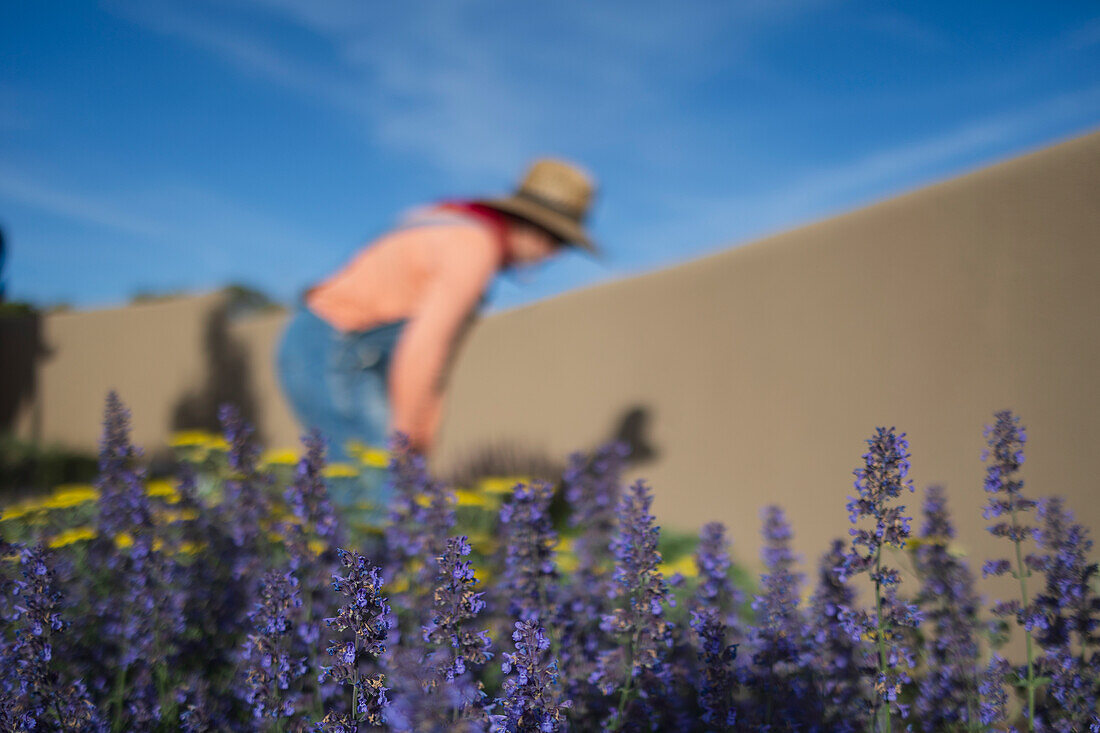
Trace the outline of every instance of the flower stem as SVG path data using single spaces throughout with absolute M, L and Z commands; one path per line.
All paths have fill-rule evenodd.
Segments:
M 1026 685 L 1028 701 L 1028 730 L 1033 732 L 1035 728 L 1034 722 L 1035 714 L 1035 688 L 1032 640 L 1030 631 L 1024 626 L 1027 662 L 1027 676 Z M 1014 500 L 1010 496 L 1012 521 L 1014 533 L 1013 538 L 1016 552 L 1017 574 L 1020 583 L 1023 608 L 1026 615 L 1028 604 L 1028 597 L 1026 585 L 1026 579 L 1030 573 L 1024 567 L 1020 539 L 1016 532 L 1019 526 L 1017 520 L 1017 512 Z
M 879 654 L 879 670 L 884 679 L 885 684 L 887 661 L 883 630 L 881 579 L 881 558 L 882 550 L 881 545 L 876 549 L 875 593 L 877 622 L 876 633 L 876 638 Z M 886 707 L 886 733 L 890 733 L 892 728 L 891 711 L 888 701 Z M 876 709 L 878 706 L 878 700 L 876 700 Z

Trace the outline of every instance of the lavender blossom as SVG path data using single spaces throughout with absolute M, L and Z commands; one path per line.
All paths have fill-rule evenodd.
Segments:
M 744 603 L 744 597 L 740 590 L 735 588 L 730 580 L 729 573 L 731 562 L 725 526 L 719 522 L 711 522 L 703 526 L 695 554 L 695 562 L 699 575 L 699 585 L 697 591 L 697 604 L 711 606 L 727 616 L 726 623 L 732 626 L 736 619 L 736 610 Z
M 261 449 L 254 439 L 255 430 L 251 424 L 245 420 L 236 406 L 227 403 L 220 406 L 218 413 L 226 441 L 229 445 L 228 458 L 229 476 L 225 483 L 222 511 L 232 511 L 232 521 L 228 523 L 234 543 L 240 552 L 234 563 L 234 577 L 238 579 L 250 577 L 258 571 L 261 563 L 256 555 L 256 547 L 262 531 L 261 521 L 271 513 L 265 489 L 271 478 L 260 474 L 257 465 Z
M 484 593 L 474 590 L 477 580 L 470 562 L 462 559 L 472 552 L 466 536 L 448 538 L 446 551 L 439 561 L 439 572 L 431 617 L 423 629 L 423 640 L 434 647 L 426 662 L 432 673 L 425 686 L 427 692 L 437 692 L 441 687 L 458 693 L 448 696 L 458 702 L 454 710 L 448 710 L 448 722 L 473 719 L 485 720 L 481 689 L 470 684 L 470 673 L 488 661 L 492 655 L 489 650 L 491 644 L 487 630 L 474 632 L 464 628 L 485 609 Z
M 921 543 L 915 553 L 915 564 L 923 584 L 916 600 L 931 628 L 932 638 L 928 645 L 927 660 L 928 670 L 919 682 L 916 706 L 921 728 L 927 731 L 945 730 L 959 725 L 966 726 L 976 722 L 980 649 L 976 636 L 979 625 L 980 600 L 974 590 L 974 580 L 967 566 L 948 552 L 948 543 L 956 534 L 947 512 L 945 491 L 939 485 L 927 488 L 924 510 L 925 522 L 921 531 Z
M 382 577 L 379 569 L 370 565 L 364 556 L 341 548 L 337 551 L 342 566 L 348 569 L 345 576 L 334 575 L 333 589 L 347 600 L 335 617 L 325 619 L 327 626 L 339 632 L 352 631 L 352 639 L 342 638 L 332 639 L 327 653 L 335 659 L 334 665 L 321 666 L 320 683 L 329 677 L 344 685 L 351 687 L 353 700 L 350 713 L 331 711 L 315 727 L 316 732 L 335 733 L 345 730 L 356 730 L 359 723 L 378 725 L 385 721 L 385 710 L 389 702 L 383 674 L 363 675 L 359 667 L 366 656 L 380 656 L 386 649 L 385 644 L 392 621 L 388 600 L 381 595 Z
M 14 581 L 10 589 L 15 595 L 11 618 L 4 619 L 15 629 L 13 643 L 0 649 L 0 721 L 6 730 L 55 729 L 107 730 L 80 679 L 66 684 L 58 668 L 60 660 L 55 661 L 55 651 L 59 635 L 69 629 L 69 622 L 61 616 L 62 594 L 58 589 L 50 554 L 42 544 L 17 549 L 22 579 Z
M 994 426 L 986 426 L 984 432 L 989 447 L 982 452 L 982 462 L 993 459 L 986 470 L 985 489 L 991 496 L 983 514 L 987 520 L 1008 515 L 1009 521 L 999 521 L 988 528 L 994 536 L 1006 538 L 1013 542 L 1015 554 L 1015 568 L 1005 559 L 987 561 L 983 567 L 983 576 L 1000 575 L 1011 572 L 1020 582 L 1020 598 L 996 603 L 992 610 L 994 616 L 1013 617 L 1024 630 L 1027 657 L 1023 672 L 1019 674 L 1027 694 L 1027 715 L 1029 731 L 1035 731 L 1036 690 L 1042 684 L 1036 675 L 1033 645 L 1033 632 L 1046 627 L 1046 617 L 1029 601 L 1027 581 L 1033 570 L 1042 570 L 1042 559 L 1032 553 L 1024 557 L 1023 542 L 1029 538 L 1039 539 L 1039 529 L 1022 523 L 1021 515 L 1034 507 L 1036 502 L 1023 496 L 1022 491 L 1024 483 L 1017 475 L 1024 460 L 1023 447 L 1026 441 L 1026 432 L 1010 410 L 996 412 Z
M 516 621 L 512 636 L 516 651 L 504 653 L 501 669 L 508 676 L 503 685 L 504 698 L 499 701 L 505 712 L 490 716 L 492 733 L 555 733 L 561 729 L 571 705 L 570 700 L 561 700 L 555 691 L 558 679 L 557 662 L 553 659 L 547 659 L 550 642 L 545 632 L 536 619 Z
M 793 532 L 781 508 L 771 504 L 763 509 L 763 535 L 765 542 L 762 556 L 766 572 L 761 577 L 762 592 L 754 597 L 752 607 L 757 615 L 757 626 L 749 632 L 748 645 L 752 652 L 753 668 L 742 672 L 743 682 L 749 686 L 755 703 L 753 713 L 757 726 L 769 727 L 782 720 L 788 726 L 801 717 L 819 715 L 807 664 L 806 623 L 799 605 L 804 576 L 794 571 L 797 559 L 789 547 Z
M 672 626 L 665 617 L 665 606 L 675 606 L 675 600 L 668 594 L 668 586 L 658 568 L 662 556 L 658 550 L 659 530 L 650 511 L 652 496 L 644 481 L 638 479 L 621 498 L 618 510 L 619 527 L 610 548 L 616 559 L 612 597 L 617 607 L 601 619 L 601 629 L 625 641 L 614 650 L 601 652 L 597 668 L 589 679 L 609 695 L 621 683 L 618 705 L 608 725 L 616 730 L 625 725 L 650 727 L 658 719 L 653 710 L 654 701 L 669 687 L 672 673 L 665 660 L 673 642 Z M 634 695 L 638 695 L 640 705 L 629 707 Z
M 1038 632 L 1037 639 L 1045 653 L 1038 661 L 1038 665 L 1049 678 L 1047 710 L 1042 711 L 1046 726 L 1061 733 L 1081 730 L 1100 731 L 1100 597 L 1091 585 L 1099 572 L 1097 563 L 1089 561 L 1093 543 L 1086 528 L 1074 522 L 1074 513 L 1064 509 L 1061 497 L 1052 497 L 1039 504 L 1039 518 L 1043 523 L 1039 544 L 1048 553 L 1044 559 L 1046 587 L 1035 599 L 1036 609 L 1047 618 L 1046 628 Z
M 817 587 L 810 601 L 810 639 L 815 650 L 811 664 L 825 712 L 821 722 L 826 725 L 826 729 L 838 733 L 851 733 L 861 729 L 859 722 L 863 708 L 862 701 L 866 698 L 865 680 L 859 667 L 859 654 L 858 643 L 845 628 L 844 613 L 856 603 L 856 593 L 850 584 L 840 579 L 838 571 L 846 560 L 844 540 L 835 539 L 820 561 Z
M 716 731 L 729 730 L 737 723 L 736 714 L 732 704 L 732 696 L 735 685 L 735 678 L 732 666 L 737 654 L 737 644 L 727 643 L 728 629 L 722 615 L 715 606 L 702 605 L 691 610 L 691 627 L 698 640 L 698 654 L 702 669 L 702 673 L 696 684 L 699 704 L 703 711 L 702 721 L 708 725 L 708 730 Z
M 569 464 L 563 475 L 563 494 L 569 506 L 568 526 L 580 530 L 573 540 L 576 568 L 566 576 L 562 589 L 561 616 L 554 623 L 558 633 L 565 694 L 573 701 L 575 714 L 581 718 L 592 715 L 594 710 L 602 706 L 600 690 L 587 681 L 597 668 L 599 650 L 610 642 L 600 627 L 600 618 L 610 612 L 613 564 L 608 549 L 615 530 L 617 500 L 621 493 L 620 478 L 625 458 L 629 455 L 630 447 L 624 442 L 613 442 L 600 446 L 591 456 L 578 452 L 570 455 Z
M 911 479 L 907 479 L 909 468 L 908 442 L 903 434 L 896 436 L 893 429 L 879 428 L 868 442 L 870 450 L 863 455 L 865 466 L 855 470 L 858 497 L 850 497 L 848 508 L 851 522 L 855 524 L 862 517 L 874 520 L 874 529 L 855 528 L 848 530 L 853 538 L 851 548 L 837 574 L 842 581 L 865 571 L 874 585 L 875 612 L 873 617 L 863 610 L 844 610 L 844 620 L 854 640 L 869 638 L 876 644 L 875 662 L 864 665 L 873 671 L 875 696 L 871 706 L 872 718 L 878 721 L 880 710 L 884 712 L 886 730 L 891 731 L 893 712 L 899 712 L 903 718 L 908 716 L 908 705 L 901 703 L 899 697 L 903 685 L 912 682 L 907 670 L 917 666 L 913 652 L 905 643 L 900 629 L 917 627 L 921 619 L 920 610 L 913 604 L 902 602 L 896 594 L 900 578 L 898 571 L 883 564 L 883 550 L 888 547 L 903 548 L 910 532 L 910 518 L 904 515 L 904 506 L 889 506 L 890 500 L 899 497 L 904 490 L 914 491 Z
M 1014 676 L 1012 668 L 1008 661 L 999 655 L 994 653 L 981 678 L 979 686 L 980 703 L 979 716 L 982 724 L 988 726 L 995 726 L 995 730 L 1002 730 L 1007 721 L 1007 712 L 1008 696 L 1004 688 L 1009 681 L 1010 674 Z M 1015 731 L 1013 727 L 1007 730 Z
M 563 475 L 564 495 L 570 507 L 569 526 L 583 530 L 574 543 L 578 562 L 577 575 L 596 574 L 607 558 L 605 553 L 615 530 L 617 499 L 620 493 L 619 481 L 625 458 L 629 455 L 630 448 L 625 442 L 619 441 L 602 445 L 590 458 L 581 453 L 571 453 L 569 465 Z
M 178 652 L 178 641 L 185 627 L 182 572 L 174 560 L 157 548 L 159 537 L 151 503 L 144 489 L 144 471 L 135 464 L 142 452 L 131 444 L 129 430 L 130 413 L 112 390 L 107 397 L 96 486 L 101 491 L 97 519 L 98 536 L 91 549 L 95 564 L 106 569 L 105 591 L 90 599 L 94 615 L 102 625 L 97 643 L 114 654 L 101 656 L 92 678 L 98 692 L 104 692 L 107 676 L 114 675 L 108 706 L 113 712 L 114 725 L 121 725 L 124 719 L 130 727 L 154 726 L 164 717 L 159 690 Z
M 343 540 L 341 528 L 328 492 L 323 473 L 325 461 L 325 443 L 320 431 L 314 429 L 301 438 L 307 452 L 299 461 L 296 467 L 294 479 L 284 492 L 284 496 L 294 516 L 305 526 L 310 528 L 319 539 L 332 546 L 340 546 Z
M 429 593 L 437 573 L 434 559 L 443 555 L 446 541 L 455 523 L 455 497 L 453 491 L 431 477 L 424 456 L 411 449 L 406 435 L 396 431 L 392 437 L 390 449 L 389 479 L 392 483 L 392 498 L 389 513 L 390 523 L 385 530 L 386 546 L 390 555 L 387 559 L 386 572 L 392 583 L 399 575 L 408 578 L 412 592 L 406 602 L 407 606 L 419 605 L 423 595 Z
M 505 543 L 505 567 L 499 592 L 506 599 L 508 616 L 522 620 L 538 618 L 553 619 L 561 615 L 556 606 L 558 574 L 554 562 L 554 550 L 557 540 L 549 513 L 549 505 L 553 495 L 553 487 L 545 481 L 535 481 L 531 485 L 519 484 L 515 487 L 511 501 L 503 505 L 500 511 L 500 521 Z
M 290 572 L 269 571 L 261 580 L 259 599 L 248 617 L 253 630 L 248 636 L 242 651 L 242 665 L 246 675 L 244 700 L 250 707 L 254 720 L 291 719 L 295 713 L 296 696 L 290 689 L 306 671 L 305 658 L 291 656 L 289 636 L 295 612 L 302 604 L 296 577 Z

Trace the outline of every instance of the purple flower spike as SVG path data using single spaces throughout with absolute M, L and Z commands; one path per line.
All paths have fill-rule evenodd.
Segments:
M 931 638 L 927 646 L 928 669 L 919 683 L 915 706 L 922 731 L 940 731 L 977 723 L 976 704 L 981 676 L 979 666 L 980 648 L 978 642 L 980 600 L 974 590 L 973 577 L 966 565 L 949 552 L 948 546 L 955 533 L 947 512 L 945 492 L 941 486 L 931 486 L 927 490 L 924 508 L 925 523 L 921 532 L 921 543 L 915 554 L 915 563 L 922 585 L 917 601 L 931 629 Z
M 922 614 L 915 604 L 902 601 L 898 595 L 899 571 L 884 564 L 884 550 L 889 547 L 903 548 L 910 533 L 910 519 L 904 515 L 904 506 L 891 504 L 904 490 L 914 491 L 912 480 L 907 478 L 910 466 L 907 440 L 904 433 L 895 436 L 894 428 L 878 427 L 874 437 L 868 440 L 869 450 L 864 455 L 864 466 L 855 470 L 857 497 L 850 498 L 848 509 L 853 525 L 863 519 L 872 521 L 872 528 L 853 528 L 851 548 L 837 574 L 841 581 L 865 572 L 874 585 L 875 609 L 873 613 L 860 609 L 844 609 L 842 619 L 855 641 L 870 640 L 872 644 L 862 644 L 863 669 L 874 679 L 874 694 L 869 704 L 871 716 L 884 709 L 888 721 L 895 712 L 906 718 L 909 708 L 897 702 L 902 686 L 912 681 L 908 671 L 916 667 L 914 651 L 909 648 L 900 629 L 918 627 Z
M 357 702 L 350 716 L 331 711 L 314 729 L 331 733 L 346 729 L 355 730 L 357 724 L 381 725 L 385 719 L 385 712 L 389 702 L 383 676 L 364 674 L 359 667 L 369 656 L 379 657 L 386 649 L 385 645 L 392 622 L 389 605 L 381 593 L 383 576 L 378 568 L 370 565 L 365 556 L 339 548 L 337 552 L 342 566 L 347 571 L 346 575 L 333 575 L 333 589 L 346 600 L 335 617 L 325 618 L 326 625 L 338 632 L 351 632 L 353 639 L 341 638 L 332 639 L 327 652 L 334 659 L 334 665 L 321 667 L 320 681 L 330 678 L 341 684 L 352 688 L 352 693 Z
M 557 583 L 558 575 L 554 561 L 554 549 L 558 541 L 549 513 L 549 505 L 553 495 L 553 486 L 546 482 L 538 480 L 529 485 L 519 483 L 514 489 L 511 501 L 503 505 L 500 512 L 500 520 L 505 542 L 505 567 L 499 591 L 506 600 L 508 616 L 522 620 L 534 618 L 553 619 L 559 617 L 560 613 L 556 606 L 558 592 Z
M 295 697 L 291 691 L 292 687 L 306 672 L 305 658 L 290 655 L 290 633 L 295 612 L 302 604 L 297 581 L 293 574 L 270 571 L 261 580 L 260 599 L 248 617 L 254 632 L 249 634 L 242 651 L 242 666 L 245 670 L 245 701 L 250 707 L 254 719 L 291 719 L 295 708 Z
M 1043 617 L 1042 630 L 1035 635 L 1045 654 L 1038 660 L 1038 666 L 1049 679 L 1047 704 L 1042 712 L 1047 725 L 1060 733 L 1081 730 L 1100 731 L 1100 596 L 1094 586 L 1100 567 L 1090 560 L 1093 543 L 1086 528 L 1075 522 L 1073 513 L 1065 509 L 1061 497 L 1052 497 L 1040 503 L 1038 515 L 1042 523 L 1040 545 L 1045 552 L 1046 586 L 1035 600 L 1036 612 Z
M 572 706 L 570 700 L 561 700 L 557 693 L 558 669 L 556 660 L 549 658 L 550 643 L 545 631 L 535 619 L 516 621 L 512 637 L 516 652 L 504 652 L 501 669 L 508 676 L 503 683 L 504 697 L 498 701 L 504 712 L 490 716 L 490 733 L 555 733 L 561 729 L 567 712 Z

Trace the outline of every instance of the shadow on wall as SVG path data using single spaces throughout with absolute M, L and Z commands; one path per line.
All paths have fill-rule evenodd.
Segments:
M 459 462 L 459 467 L 443 478 L 450 485 L 471 485 L 483 477 L 496 476 L 533 476 L 560 477 L 568 465 L 559 457 L 549 457 L 545 452 L 506 441 L 498 441 L 482 448 L 466 460 Z M 588 452 L 592 452 L 600 445 L 615 441 L 623 441 L 631 448 L 624 467 L 629 469 L 647 464 L 657 459 L 661 454 L 652 444 L 648 434 L 650 427 L 650 410 L 647 406 L 635 405 L 625 410 L 617 420 L 614 429 L 596 446 L 592 446 Z
M 207 317 L 204 339 L 205 363 L 205 381 L 199 389 L 185 394 L 174 407 L 171 427 L 174 431 L 189 430 L 203 430 L 221 433 L 218 410 L 223 403 L 233 403 L 245 419 L 257 427 L 256 439 L 262 444 L 266 441 L 261 428 L 259 403 L 251 387 L 249 377 L 251 370 L 247 350 L 233 338 L 229 328 L 234 307 L 230 300 L 211 311 Z
M 38 441 L 41 437 L 41 417 L 36 400 L 37 388 L 37 364 L 51 354 L 42 340 L 42 318 L 37 312 L 15 315 L 0 315 L 0 433 L 25 432 L 30 441 Z M 31 406 L 31 424 L 23 429 L 14 423 L 29 402 Z

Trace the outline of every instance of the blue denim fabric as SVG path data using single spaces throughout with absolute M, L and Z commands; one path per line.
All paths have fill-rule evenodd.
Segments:
M 394 348 L 406 319 L 384 324 L 365 331 L 341 332 L 315 314 L 300 301 L 284 331 L 277 355 L 278 374 L 284 393 L 303 428 L 318 428 L 328 442 L 330 461 L 348 461 L 347 443 L 351 438 L 376 447 L 386 447 L 390 414 L 387 386 L 387 376 Z M 332 497 L 340 505 L 354 500 L 365 500 L 383 506 L 388 497 L 383 496 L 384 488 L 379 481 L 365 477 L 363 486 L 353 492 L 356 496 Z

